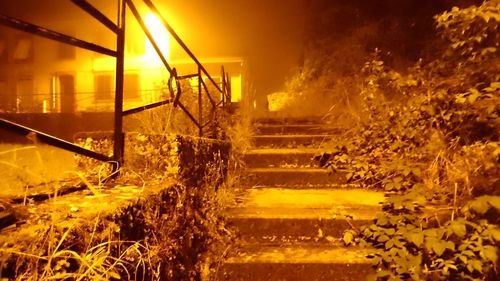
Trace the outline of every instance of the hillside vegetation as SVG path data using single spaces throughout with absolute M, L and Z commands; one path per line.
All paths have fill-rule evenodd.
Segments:
M 334 121 L 356 126 L 343 141 L 328 144 L 323 154 L 316 157 L 320 165 L 329 169 L 348 169 L 348 181 L 361 183 L 369 188 L 384 189 L 388 194 L 383 213 L 379 214 L 373 224 L 359 229 L 352 229 L 344 234 L 344 243 L 373 246 L 377 251 L 371 256 L 377 273 L 369 278 L 376 280 L 498 280 L 498 247 L 500 239 L 499 217 L 500 205 L 500 147 L 498 137 L 500 126 L 500 36 L 498 30 L 500 19 L 500 1 L 489 0 L 478 6 L 455 8 L 435 16 L 436 27 L 442 41 L 437 44 L 439 51 L 432 54 L 433 59 L 421 60 L 405 71 L 395 71 L 383 58 L 391 57 L 377 48 L 359 72 L 346 78 L 334 80 L 323 74 L 311 82 L 336 85 L 337 89 L 331 93 L 340 95 L 340 111 L 332 107 L 330 115 L 336 117 Z M 342 88 L 344 95 L 338 93 Z

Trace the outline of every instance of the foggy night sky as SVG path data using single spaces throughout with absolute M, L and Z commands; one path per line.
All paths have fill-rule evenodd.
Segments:
M 293 68 L 299 64 L 303 49 L 303 29 L 304 25 L 303 0 L 275 0 L 271 1 L 251 0 L 194 0 L 190 1 L 163 1 L 168 11 L 177 11 L 179 16 L 174 16 L 173 22 L 179 24 L 180 34 L 186 34 L 185 39 L 189 46 L 192 46 L 196 54 L 222 56 L 233 56 L 244 57 L 248 64 L 250 79 L 260 95 L 280 90 L 286 77 L 290 75 Z M 189 31 L 190 28 L 205 31 L 197 34 Z M 204 50 L 201 46 L 208 46 Z
M 360 23 L 388 21 L 390 26 L 395 26 L 399 28 L 398 34 L 392 34 L 387 30 L 375 35 L 382 42 L 387 38 L 391 39 L 397 49 L 401 43 L 397 41 L 399 35 L 404 34 L 409 37 L 432 31 L 432 15 L 458 2 L 450 0 L 370 0 L 266 0 L 193 0 L 185 1 L 163 0 L 152 0 L 155 4 L 165 11 L 168 20 L 195 54 L 200 57 L 242 57 L 246 60 L 249 71 L 249 78 L 260 96 L 281 90 L 285 80 L 300 63 L 303 58 L 304 46 L 316 36 L 348 36 L 355 31 L 352 27 Z M 74 13 L 85 16 L 84 12 L 80 11 L 68 0 L 50 0 L 44 1 L 22 0 L 17 1 L 7 0 L 0 0 L 0 10 L 10 15 L 28 19 L 31 15 L 40 14 L 46 17 L 63 18 Z M 97 7 L 107 5 L 116 9 L 116 0 L 88 0 Z M 406 42 L 405 48 L 418 49 L 419 46 Z M 114 20 L 116 11 L 111 10 L 106 13 Z M 324 12 L 334 10 L 330 15 Z M 424 28 L 418 28 L 424 23 Z
M 303 27 L 302 0 L 274 0 L 270 1 L 252 0 L 196 0 L 184 1 L 162 0 L 152 0 L 160 9 L 165 11 L 166 18 L 197 57 L 243 57 L 247 63 L 250 78 L 258 91 L 268 93 L 279 90 L 283 84 L 285 77 L 291 73 L 291 69 L 297 65 L 302 51 L 303 40 L 302 31 Z M 45 26 L 38 16 L 64 19 L 73 15 L 86 17 L 91 20 L 86 14 L 78 9 L 68 0 L 50 0 L 46 1 L 30 0 L 0 0 L 0 10 L 8 15 L 26 20 Z M 116 0 L 89 0 L 95 7 L 108 9 L 106 13 L 112 20 L 116 19 Z M 108 32 L 104 27 L 102 32 Z M 136 0 L 138 5 L 142 1 Z

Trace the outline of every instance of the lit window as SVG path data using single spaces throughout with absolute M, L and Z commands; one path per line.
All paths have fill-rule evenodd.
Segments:
M 29 75 L 21 76 L 17 79 L 16 88 L 17 95 L 16 106 L 18 112 L 33 112 L 35 108 L 34 91 L 34 86 L 33 77 Z
M 14 107 L 13 104 L 13 95 L 9 94 L 8 90 L 7 77 L 3 76 L 0 76 L 0 112 L 9 111 Z
M 14 50 L 13 57 L 15 61 L 31 61 L 33 58 L 33 40 L 30 38 L 22 38 L 17 40 L 15 49 Z
M 133 99 L 140 98 L 140 88 L 139 75 L 134 73 L 124 74 L 124 98 L 127 99 Z
M 109 100 L 113 98 L 114 94 L 114 86 L 113 75 L 111 74 L 96 74 L 94 77 L 95 100 Z

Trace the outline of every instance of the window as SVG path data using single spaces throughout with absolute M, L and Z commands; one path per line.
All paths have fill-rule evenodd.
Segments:
M 9 95 L 8 90 L 7 77 L 3 76 L 0 76 L 0 112 L 5 111 L 9 111 L 13 108 L 12 99 L 12 95 Z
M 113 74 L 107 73 L 103 73 L 99 74 L 95 74 L 94 78 L 95 100 L 108 100 L 113 98 L 114 94 L 114 83 L 113 78 L 114 78 Z
M 76 58 L 76 48 L 73 46 L 66 44 L 62 43 L 58 43 L 57 51 L 57 55 L 59 59 L 64 60 L 72 60 Z
M 34 48 L 33 47 L 33 38 L 29 37 L 22 37 L 17 39 L 16 44 L 14 50 L 13 57 L 14 61 L 21 62 L 31 62 L 33 59 Z
M 132 74 L 125 74 L 124 77 L 124 98 L 127 99 L 136 99 L 141 97 L 140 92 L 140 88 L 139 75 L 134 73 Z
M 35 111 L 34 86 L 33 77 L 29 75 L 21 76 L 17 79 L 16 88 L 17 95 L 16 106 L 18 112 L 31 112 Z
M 4 63 L 7 62 L 8 54 L 7 50 L 7 46 L 8 46 L 6 37 L 0 35 L 0 63 Z

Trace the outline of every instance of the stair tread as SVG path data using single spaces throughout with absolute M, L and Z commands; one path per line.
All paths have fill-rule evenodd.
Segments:
M 356 209 L 343 207 L 319 209 L 307 208 L 252 208 L 243 208 L 231 209 L 226 212 L 229 219 L 306 219 L 329 220 L 337 220 L 348 215 L 355 220 L 371 220 L 375 218 L 374 215 L 379 209 L 373 208 Z
M 319 153 L 320 151 L 319 149 L 315 148 L 261 148 L 257 149 L 252 149 L 245 152 L 245 155 L 257 155 L 261 154 L 270 155 L 268 154 L 278 155 L 285 154 L 283 155 L 298 154 L 309 154 L 313 155 Z
M 311 264 L 315 263 L 330 264 L 342 264 L 347 263 L 351 264 L 356 263 L 369 264 L 370 260 L 365 257 L 373 251 L 368 249 L 337 247 L 326 245 L 312 247 L 300 245 L 298 246 L 278 246 L 256 245 L 251 245 L 248 247 L 244 247 L 237 255 L 227 258 L 226 263 L 230 264 L 241 263 L 277 263 L 300 264 Z
M 276 188 L 256 188 L 247 190 L 240 198 L 242 203 L 234 207 L 227 210 L 228 216 L 239 218 L 287 218 L 306 219 L 310 218 L 321 219 L 332 219 L 337 215 L 349 215 L 356 219 L 372 219 L 375 213 L 380 207 L 380 203 L 384 201 L 384 194 L 380 192 L 364 190 L 365 189 L 350 189 L 346 190 L 338 189 L 298 189 Z
M 225 215 L 230 225 L 236 229 L 239 236 L 236 249 L 226 258 L 221 275 L 223 280 L 344 280 L 363 280 L 371 268 L 371 260 L 365 257 L 373 250 L 356 248 L 344 248 L 339 242 L 345 229 L 362 225 L 374 219 L 385 198 L 384 193 L 362 189 L 358 186 L 351 187 L 345 184 L 345 171 L 332 172 L 326 169 L 317 168 L 312 159 L 314 155 L 321 154 L 320 147 L 322 143 L 338 136 L 343 130 L 328 125 L 316 123 L 308 124 L 274 124 L 256 124 L 257 134 L 252 138 L 257 148 L 244 152 L 249 177 L 244 192 L 238 198 L 239 203 L 225 210 Z
M 265 134 L 261 134 L 253 136 L 253 138 L 277 138 L 275 139 L 282 138 L 290 138 L 294 139 L 299 138 L 321 138 L 332 137 L 335 135 L 325 133 L 323 134 L 281 134 L 277 135 Z
M 263 207 L 282 207 L 291 205 L 296 206 L 309 207 L 313 206 L 318 207 L 326 207 L 337 206 L 343 204 L 349 204 L 375 206 L 379 206 L 379 202 L 384 201 L 384 192 L 372 191 L 364 189 L 303 189 L 299 190 L 295 189 L 279 188 L 256 188 L 254 189 L 246 190 L 242 198 L 247 204 Z
M 329 172 L 328 170 L 320 168 L 314 168 L 294 167 L 287 168 L 281 167 L 271 167 L 267 168 L 252 168 L 248 169 L 249 174 L 254 173 L 267 173 L 280 172 L 284 173 L 288 172 L 293 173 L 300 172 L 309 173 L 328 174 Z

